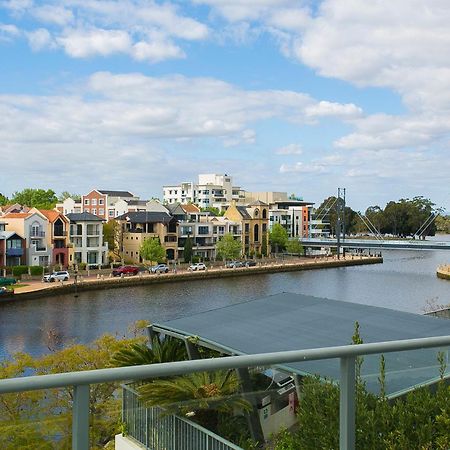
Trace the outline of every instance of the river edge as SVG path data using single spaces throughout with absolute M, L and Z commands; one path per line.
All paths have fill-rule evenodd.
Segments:
M 363 257 L 351 259 L 315 260 L 298 263 L 272 264 L 260 267 L 241 268 L 235 269 L 211 270 L 200 272 L 173 273 L 149 276 L 143 276 L 116 278 L 97 279 L 73 283 L 42 288 L 27 292 L 17 292 L 13 296 L 2 299 L 0 297 L 0 303 L 20 301 L 61 295 L 66 294 L 75 294 L 81 292 L 122 288 L 137 286 L 194 280 L 225 278 L 240 276 L 248 276 L 284 272 L 311 270 L 365 265 L 370 264 L 378 264 L 383 263 L 383 257 Z
M 437 277 L 443 279 L 450 280 L 450 265 L 448 266 L 439 267 L 436 272 Z

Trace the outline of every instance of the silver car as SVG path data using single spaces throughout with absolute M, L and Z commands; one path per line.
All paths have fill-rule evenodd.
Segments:
M 206 267 L 204 263 L 193 263 L 195 264 L 191 264 L 188 269 L 190 271 L 195 271 L 206 270 Z

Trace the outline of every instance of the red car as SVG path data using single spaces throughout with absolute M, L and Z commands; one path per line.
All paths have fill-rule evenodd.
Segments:
M 139 271 L 139 268 L 135 266 L 120 266 L 120 267 L 113 269 L 112 274 L 114 277 L 124 275 L 137 275 Z

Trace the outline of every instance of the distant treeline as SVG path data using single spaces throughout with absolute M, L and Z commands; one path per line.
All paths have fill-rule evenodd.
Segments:
M 436 220 L 431 220 L 432 216 L 437 211 L 436 206 L 432 201 L 421 196 L 410 199 L 401 199 L 397 201 L 390 201 L 383 210 L 380 206 L 369 206 L 364 213 L 358 212 L 345 205 L 345 213 L 340 217 L 345 217 L 345 234 L 351 234 L 372 233 L 389 234 L 398 237 L 403 237 L 414 236 L 416 233 L 422 237 L 433 236 L 437 231 L 446 232 L 450 232 L 450 217 L 437 217 Z M 316 211 L 316 215 L 325 220 L 328 219 L 330 223 L 331 234 L 336 235 L 337 210 L 341 205 L 342 200 L 335 197 L 330 197 L 325 199 Z M 422 228 L 428 219 L 430 224 Z

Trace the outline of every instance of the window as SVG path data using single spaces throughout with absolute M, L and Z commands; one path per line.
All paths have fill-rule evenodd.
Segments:
M 97 204 L 97 199 L 93 198 L 95 199 L 92 199 L 91 205 L 94 206 L 98 205 Z
M 265 224 L 262 224 L 262 229 L 263 233 L 267 231 L 267 224 L 263 223 Z
M 84 199 L 84 205 L 90 205 L 90 200 L 88 199 Z
M 9 239 L 11 240 L 7 240 L 7 247 L 8 249 L 15 248 L 13 249 L 18 249 L 22 248 L 22 241 L 19 239 Z
M 254 240 L 255 242 L 259 242 L 259 226 L 260 225 L 256 224 L 254 226 Z
M 96 215 L 97 213 L 97 212 L 96 208 L 93 208 L 92 210 L 92 214 Z
M 103 208 L 100 208 L 99 211 L 99 215 L 101 216 L 105 215 L 103 214 L 105 213 Z
M 108 214 L 109 216 L 110 217 L 114 217 L 114 210 L 109 210 Z
M 254 213 L 254 216 L 255 218 L 258 217 L 259 213 L 259 211 L 257 208 Z
M 265 219 L 267 218 L 267 211 L 268 210 L 264 209 L 262 211 L 262 218 Z
M 245 223 L 245 233 L 249 233 L 249 224 L 247 223 Z
M 104 200 L 103 199 L 99 199 L 99 203 L 97 204 L 101 205 L 104 205 Z
M 209 227 L 207 226 L 199 226 L 198 229 L 198 234 L 203 235 L 208 234 L 209 232 Z

